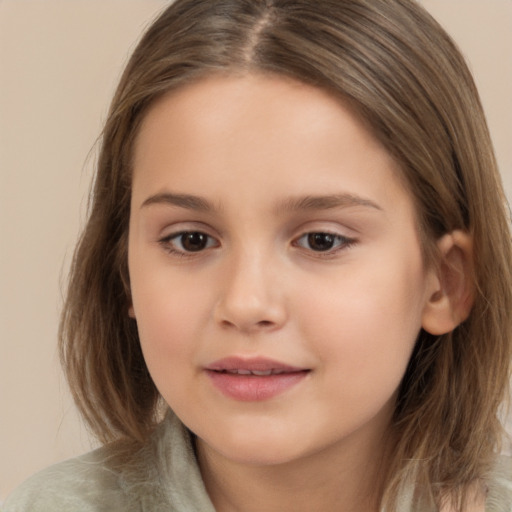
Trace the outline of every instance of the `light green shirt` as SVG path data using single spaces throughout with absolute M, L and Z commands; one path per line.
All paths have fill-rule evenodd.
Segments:
M 115 465 L 116 450 L 109 447 L 104 447 L 82 456 L 52 466 L 31 477 L 7 499 L 1 512 L 200 512 L 216 512 L 206 492 L 199 470 L 189 432 L 173 414 L 169 413 L 153 435 L 150 442 L 138 451 L 130 464 Z M 486 512 L 512 512 L 512 463 L 510 458 L 502 457 L 491 480 L 487 482 L 489 490 L 486 505 Z M 398 512 L 413 512 L 409 499 L 405 497 Z

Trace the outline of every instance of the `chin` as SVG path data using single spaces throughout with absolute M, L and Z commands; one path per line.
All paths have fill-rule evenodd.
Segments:
M 285 446 L 279 446 L 277 449 L 274 441 L 269 440 L 267 444 L 258 441 L 257 443 L 249 441 L 243 445 L 237 444 L 236 446 L 232 446 L 227 443 L 221 445 L 217 451 L 215 447 L 211 447 L 225 458 L 237 464 L 249 466 L 276 466 L 286 464 L 300 459 L 304 454 L 296 449 L 292 449 Z
M 319 432 L 315 435 L 311 435 L 311 431 L 298 432 L 295 428 L 284 425 L 278 425 L 274 424 L 265 426 L 260 424 L 257 428 L 220 428 L 211 435 L 207 432 L 197 437 L 207 451 L 212 451 L 220 455 L 227 460 L 237 464 L 252 466 L 277 466 L 299 461 L 309 457 L 316 452 L 320 452 L 330 444 L 326 436 Z M 222 431 L 222 435 L 215 435 Z

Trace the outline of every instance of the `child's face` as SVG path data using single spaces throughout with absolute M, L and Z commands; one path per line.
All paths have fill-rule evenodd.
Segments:
M 241 463 L 274 464 L 320 453 L 326 448 L 347 454 L 374 448 L 390 420 L 397 391 L 422 323 L 422 314 L 433 289 L 434 273 L 424 268 L 415 220 L 413 200 L 398 178 L 396 164 L 350 109 L 324 91 L 279 77 L 250 76 L 209 78 L 175 92 L 158 101 L 145 118 L 135 149 L 133 187 L 129 239 L 129 265 L 133 302 L 132 315 L 136 318 L 145 359 L 157 388 L 184 423 L 199 436 L 199 445 L 206 451 Z M 246 375 L 253 369 L 265 375 Z

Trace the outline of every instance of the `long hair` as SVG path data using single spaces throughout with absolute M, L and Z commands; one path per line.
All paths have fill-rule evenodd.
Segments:
M 446 492 L 461 497 L 461 489 L 477 479 L 485 477 L 497 453 L 503 433 L 497 413 L 509 387 L 512 329 L 512 248 L 506 203 L 482 107 L 470 72 L 455 44 L 438 24 L 413 0 L 177 0 L 159 16 L 142 38 L 127 65 L 112 102 L 104 130 L 88 220 L 75 253 L 60 330 L 60 347 L 63 364 L 76 402 L 90 428 L 103 443 L 123 438 L 144 442 L 159 418 L 159 396 L 142 357 L 135 320 L 129 318 L 130 288 L 127 261 L 127 236 L 130 211 L 132 149 L 139 127 L 149 106 L 165 93 L 214 73 L 260 72 L 286 76 L 328 90 L 352 105 L 399 164 L 401 175 L 414 199 L 426 262 L 435 260 L 435 241 L 442 235 L 458 228 L 472 235 L 474 243 L 475 300 L 469 319 L 452 332 L 437 338 L 421 331 L 399 392 L 392 427 L 396 435 L 381 503 L 392 510 L 405 482 L 412 480 L 428 502 L 438 504 Z

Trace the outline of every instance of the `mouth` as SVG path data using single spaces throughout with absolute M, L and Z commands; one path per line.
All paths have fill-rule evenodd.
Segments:
M 265 376 L 273 374 L 292 373 L 292 372 L 305 371 L 306 369 L 290 365 L 274 360 L 262 357 L 252 358 L 246 358 L 233 356 L 221 359 L 212 363 L 206 367 L 207 370 L 245 375 L 253 374 L 254 375 Z
M 226 373 L 234 375 L 245 375 L 260 376 L 279 375 L 285 373 L 292 373 L 294 372 L 283 369 L 277 369 L 275 368 L 267 370 L 250 370 L 243 368 L 237 368 L 239 369 L 219 370 L 212 370 L 221 373 Z M 296 371 L 302 371 L 301 369 Z
M 215 362 L 207 366 L 205 370 L 215 388 L 229 398 L 244 402 L 268 400 L 289 390 L 304 380 L 311 370 L 281 363 L 273 360 L 262 358 L 255 358 L 247 359 L 236 357 L 230 357 Z

